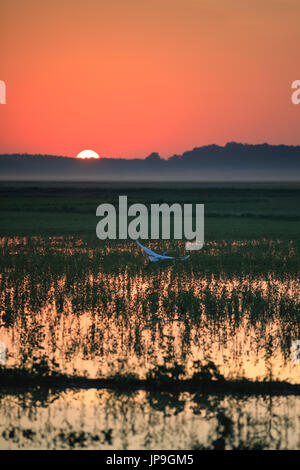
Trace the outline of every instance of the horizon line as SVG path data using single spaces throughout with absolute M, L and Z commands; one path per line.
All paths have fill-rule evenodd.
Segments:
M 120 156 L 112 157 L 103 156 L 99 155 L 99 159 L 85 159 L 93 161 L 98 160 L 145 160 L 153 155 L 157 155 L 160 159 L 166 161 L 175 156 L 179 156 L 192 151 L 205 148 L 216 147 L 224 149 L 231 145 L 254 147 L 268 146 L 271 147 L 283 147 L 296 148 L 300 147 L 300 144 L 292 145 L 294 144 L 272 144 L 265 142 L 254 144 L 246 142 L 228 141 L 223 145 L 215 144 L 215 143 L 198 146 L 185 150 L 181 153 L 175 153 L 167 157 L 161 157 L 159 152 L 154 151 L 144 157 L 124 157 Z M 72 159 L 77 160 L 81 160 L 76 156 L 60 155 L 56 154 L 44 153 L 27 153 L 13 152 L 11 153 L 1 153 L 0 157 L 9 156 L 41 156 Z

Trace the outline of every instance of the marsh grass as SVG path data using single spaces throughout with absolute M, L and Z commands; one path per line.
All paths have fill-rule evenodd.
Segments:
M 198 185 L 73 185 L 5 183 L 0 186 L 0 340 L 6 344 L 6 364 L 0 367 L 0 448 L 111 449 L 147 448 L 218 449 L 262 449 L 299 448 L 299 366 L 291 361 L 291 341 L 300 338 L 299 250 L 300 246 L 299 187 L 260 185 L 215 188 Z M 129 202 L 192 202 L 205 204 L 205 246 L 184 262 L 150 263 L 134 241 L 100 241 L 95 237 L 96 207 L 102 202 L 116 202 L 119 194 L 128 194 Z M 144 243 L 152 249 L 176 255 L 184 253 L 184 243 L 158 240 Z
M 156 370 L 182 364 L 186 380 L 192 378 L 194 362 L 210 360 L 227 380 L 242 378 L 299 381 L 299 370 L 291 364 L 291 342 L 300 337 L 299 310 L 299 189 L 295 187 L 205 188 L 199 186 L 180 188 L 165 186 L 140 188 L 135 186 L 104 188 L 99 185 L 83 185 L 79 188 L 72 186 L 6 184 L 0 188 L 0 210 L 1 216 L 0 237 L 0 338 L 7 343 L 8 365 L 13 367 L 28 358 L 46 358 L 57 363 L 60 373 L 78 373 L 93 377 L 137 377 L 143 380 Z M 193 252 L 186 262 L 150 263 L 133 240 L 100 242 L 95 235 L 97 205 L 102 202 L 117 202 L 118 194 L 128 194 L 129 202 L 192 202 L 205 203 L 205 244 L 202 250 Z M 184 242 L 158 240 L 146 243 L 151 249 L 177 255 L 184 253 Z
M 194 253 L 187 263 L 168 262 L 157 266 L 149 263 L 134 242 L 99 244 L 95 246 L 81 237 L 34 237 L 1 238 L 0 243 L 0 256 L 2 271 L 0 283 L 1 336 L 8 339 L 12 364 L 25 357 L 46 354 L 69 373 L 75 358 L 81 357 L 83 362 L 77 366 L 83 374 L 85 361 L 89 368 L 92 360 L 100 375 L 117 374 L 116 365 L 118 360 L 125 362 L 126 373 L 137 374 L 140 378 L 146 375 L 150 364 L 162 365 L 166 361 L 186 361 L 188 372 L 193 360 L 205 359 L 212 354 L 219 367 L 229 357 L 238 353 L 235 338 L 239 338 L 239 354 L 253 363 L 262 358 L 270 378 L 274 378 L 272 359 L 280 360 L 283 366 L 289 362 L 291 342 L 299 337 L 299 291 L 293 242 L 285 244 L 278 241 L 208 242 L 203 251 Z M 227 367 L 226 375 L 242 375 L 244 371 Z M 284 257 L 290 271 L 282 271 L 282 261 Z M 275 378 L 290 379 L 276 370 Z M 174 245 L 168 249 L 180 251 L 182 247 Z M 151 243 L 158 250 L 162 242 Z M 266 269 L 271 258 L 273 270 Z M 217 354 L 221 347 L 225 354 Z

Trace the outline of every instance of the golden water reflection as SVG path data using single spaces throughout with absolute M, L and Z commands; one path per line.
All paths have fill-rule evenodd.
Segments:
M 5 394 L 0 393 L 0 449 L 78 449 L 82 448 L 99 449 L 209 449 L 300 449 L 299 429 L 300 397 L 295 396 L 265 397 L 254 396 L 250 397 L 220 396 L 183 393 L 176 395 L 168 393 L 153 393 L 140 391 L 129 394 L 117 394 L 111 390 L 92 390 L 67 391 L 58 393 L 38 391 L 18 394 L 6 390 Z
M 32 276 L 25 273 L 23 277 L 2 278 L 2 289 L 0 293 L 2 320 L 0 331 L 0 339 L 5 342 L 7 349 L 7 365 L 16 365 L 24 355 L 44 355 L 57 361 L 63 371 L 70 373 L 86 373 L 92 377 L 131 372 L 143 378 L 148 370 L 156 364 L 175 361 L 185 363 L 188 376 L 193 361 L 211 358 L 226 377 L 234 378 L 242 376 L 252 379 L 272 378 L 300 383 L 300 367 L 291 361 L 290 341 L 299 337 L 299 316 L 296 311 L 299 305 L 300 295 L 298 281 L 287 276 L 280 278 L 273 275 L 261 276 L 247 276 L 205 275 L 181 272 L 179 277 L 171 268 L 154 272 L 140 269 L 132 275 L 125 267 L 123 272 L 79 273 L 71 279 L 65 274 L 32 280 Z

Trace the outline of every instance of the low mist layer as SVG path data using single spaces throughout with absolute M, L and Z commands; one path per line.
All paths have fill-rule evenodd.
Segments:
M 300 146 L 290 146 L 282 145 L 274 146 L 266 144 L 253 145 L 234 143 L 228 143 L 224 147 L 215 145 L 205 146 L 185 152 L 181 155 L 175 155 L 163 160 L 158 153 L 153 153 L 144 159 L 127 159 L 101 158 L 97 160 L 82 160 L 63 156 L 17 154 L 5 155 L 0 155 L 0 180 L 19 180 L 26 181 L 35 180 L 62 181 L 66 180 L 85 181 L 226 181 L 298 181 L 300 173 Z

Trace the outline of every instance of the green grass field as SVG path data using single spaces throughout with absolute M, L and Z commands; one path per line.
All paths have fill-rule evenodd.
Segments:
M 141 202 L 147 204 L 161 202 L 201 203 L 205 204 L 205 235 L 207 240 L 220 240 L 264 238 L 289 239 L 300 240 L 299 232 L 300 216 L 299 212 L 300 188 L 294 185 L 235 185 L 235 187 L 220 187 L 186 184 L 179 185 L 163 184 L 152 185 L 148 184 L 85 184 L 81 183 L 65 184 L 3 183 L 0 187 L 0 206 L 1 220 L 0 235 L 55 235 L 63 234 L 82 235 L 94 237 L 96 221 L 95 212 L 98 205 L 103 202 L 117 203 L 118 196 L 122 194 L 128 195 L 128 202 Z

